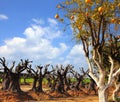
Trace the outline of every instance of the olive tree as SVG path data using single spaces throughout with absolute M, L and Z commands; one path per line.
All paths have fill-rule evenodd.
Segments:
M 119 75 L 120 71 L 120 65 L 119 67 L 120 60 L 118 59 L 118 55 L 120 52 L 120 46 L 116 43 L 120 41 L 119 26 L 120 28 L 120 4 L 119 0 L 65 0 L 65 2 L 63 2 L 57 5 L 58 10 L 62 11 L 61 15 L 57 14 L 55 16 L 56 19 L 63 22 L 68 21 L 66 18 L 70 19 L 70 24 L 72 28 L 74 37 L 76 41 L 80 41 L 81 44 L 82 42 L 84 53 L 85 53 L 85 57 L 88 63 L 90 77 L 94 80 L 98 88 L 98 90 L 99 102 L 108 102 L 108 94 L 107 90 L 112 84 L 115 78 Z M 105 58 L 109 61 L 109 66 L 106 67 L 105 64 L 106 63 Z M 63 15 L 65 16 L 60 16 Z M 107 46 L 107 51 L 106 49 Z
M 0 61 L 1 69 L 3 69 L 4 74 L 3 74 L 2 89 L 2 90 L 16 92 L 20 92 L 21 91 L 20 84 L 20 74 L 25 70 L 28 68 L 29 63 L 30 63 L 32 62 L 28 60 L 28 59 L 24 61 L 22 59 L 21 62 L 16 66 L 15 67 L 15 62 L 14 60 L 10 68 L 8 66 L 5 58 L 3 57 L 4 58 L 0 58 Z

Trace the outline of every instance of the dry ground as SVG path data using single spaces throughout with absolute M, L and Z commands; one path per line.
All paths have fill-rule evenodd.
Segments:
M 81 89 L 84 91 L 68 91 L 68 93 L 62 94 L 60 94 L 56 92 L 52 93 L 48 91 L 45 91 L 45 93 L 36 93 L 28 91 L 32 88 L 31 87 L 30 85 L 21 85 L 21 89 L 25 92 L 18 93 L 20 94 L 4 91 L 0 91 L 0 102 L 98 102 L 98 96 L 93 94 L 95 93 L 93 92 L 90 94 L 89 95 L 85 89 Z

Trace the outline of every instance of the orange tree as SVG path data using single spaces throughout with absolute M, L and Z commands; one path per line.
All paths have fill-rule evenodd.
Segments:
M 99 102 L 108 102 L 108 96 L 107 90 L 112 84 L 114 80 L 120 73 L 120 67 L 119 65 L 120 59 L 118 59 L 118 55 L 120 54 L 120 47 L 118 43 L 120 40 L 119 28 L 120 26 L 120 4 L 119 0 L 63 0 L 65 1 L 57 5 L 57 8 L 63 13 L 59 13 L 63 15 L 61 15 L 57 14 L 57 19 L 63 22 L 67 20 L 66 18 L 68 18 L 73 29 L 73 34 L 75 39 L 82 42 L 84 53 L 85 51 L 85 56 L 87 60 L 89 68 L 89 74 L 94 81 L 96 82 L 98 89 Z M 107 66 L 106 64 L 107 60 L 109 64 Z M 97 68 L 97 74 L 96 71 L 95 71 Z M 116 66 L 116 62 L 118 62 L 117 64 Z

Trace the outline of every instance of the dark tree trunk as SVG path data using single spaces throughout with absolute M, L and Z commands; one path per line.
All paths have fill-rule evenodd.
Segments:
M 42 69 L 43 67 L 42 66 L 38 66 L 38 67 L 40 70 L 39 76 L 38 79 L 38 84 L 37 91 L 39 92 L 43 92 L 42 86 L 42 82 L 45 75 L 44 74 L 46 73 L 42 74 Z
M 60 93 L 64 93 L 64 84 L 60 82 L 58 82 L 57 89 L 58 92 Z
M 37 91 L 36 85 L 37 83 L 38 77 L 36 76 L 34 76 L 34 81 L 33 82 L 32 89 L 31 90 L 35 92 Z
M 9 87 L 10 81 L 10 77 L 7 72 L 6 74 L 5 72 L 4 78 L 3 76 L 2 86 L 2 90 L 7 90 Z
M 96 82 L 95 84 L 94 80 L 91 80 L 89 84 L 88 91 L 88 93 L 91 93 L 92 89 L 96 95 L 97 93 L 96 86 Z
M 55 77 L 54 78 L 54 74 L 52 77 L 53 83 L 52 81 L 50 87 L 51 85 L 51 90 L 53 93 L 56 89 L 57 81 Z
M 46 79 L 48 80 L 48 87 L 51 87 L 52 85 L 52 83 L 50 79 Z
M 57 91 L 60 93 L 64 93 L 65 92 L 64 87 L 64 79 L 62 75 L 59 75 L 58 78 Z
M 11 77 L 10 75 L 10 83 L 8 89 L 9 91 L 16 92 L 20 92 L 21 91 L 20 84 L 20 75 L 15 73 L 10 73 Z
M 91 91 L 94 91 L 95 94 L 97 94 L 96 85 L 95 81 L 90 77 L 90 82 L 88 88 L 88 92 L 90 95 Z
M 20 84 L 19 79 L 20 81 L 20 75 L 18 73 L 16 74 L 17 73 L 7 72 L 4 77 L 3 79 L 2 86 L 2 90 L 8 90 L 14 92 L 20 92 L 21 91 Z
M 65 80 L 66 86 L 66 91 L 70 90 L 71 85 L 71 81 L 70 78 L 66 78 Z
M 38 84 L 37 91 L 39 92 L 43 92 L 42 86 L 42 82 L 43 78 L 40 77 L 39 81 L 38 79 Z
M 76 90 L 80 90 L 80 86 L 81 80 L 77 80 L 78 82 L 76 84 L 75 88 Z
M 56 88 L 56 83 L 58 82 L 54 81 L 51 85 L 51 91 L 54 92 Z
M 83 76 L 79 74 L 76 76 L 77 81 L 75 85 L 75 89 L 78 90 L 82 90 L 80 88 L 80 84 L 82 84 Z

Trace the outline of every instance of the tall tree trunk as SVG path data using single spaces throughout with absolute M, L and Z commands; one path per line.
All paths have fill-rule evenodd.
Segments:
M 108 102 L 108 96 L 106 90 L 107 92 L 107 89 L 102 87 L 101 86 L 98 90 L 99 102 Z

